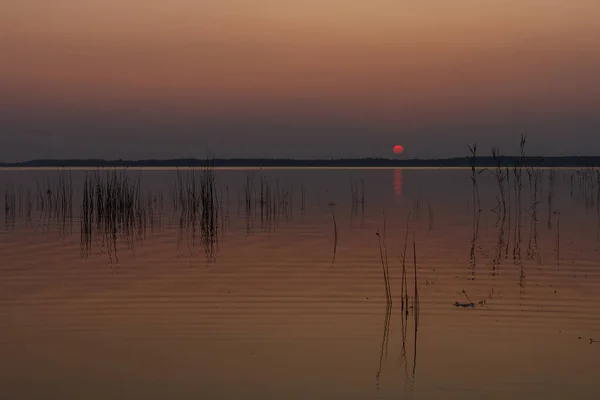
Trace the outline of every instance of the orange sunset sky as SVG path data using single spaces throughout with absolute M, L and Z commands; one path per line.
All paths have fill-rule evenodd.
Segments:
M 398 141 L 407 147 L 403 157 L 440 157 L 465 155 L 465 144 L 477 139 L 483 146 L 497 144 L 510 153 L 517 147 L 520 133 L 529 133 L 534 151 L 549 155 L 588 154 L 600 142 L 600 1 L 400 0 L 347 1 L 335 0 L 202 0 L 117 0 L 2 0 L 0 12 L 0 162 L 36 158 L 130 158 L 202 156 L 209 150 L 221 157 L 343 157 L 392 156 L 391 146 Z

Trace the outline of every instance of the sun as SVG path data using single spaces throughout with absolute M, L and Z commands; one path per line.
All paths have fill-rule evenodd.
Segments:
M 393 151 L 395 154 L 399 154 L 403 153 L 404 149 L 405 148 L 401 145 L 396 145 L 393 147 Z

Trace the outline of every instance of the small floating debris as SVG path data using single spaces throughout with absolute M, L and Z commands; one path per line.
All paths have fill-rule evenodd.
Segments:
M 456 307 L 465 308 L 474 308 L 477 306 L 473 303 L 459 303 L 458 301 L 452 304 Z
M 598 341 L 594 338 L 590 338 L 590 344 L 596 343 Z
M 461 293 L 464 294 L 468 301 L 469 302 L 464 303 L 456 301 L 452 304 L 456 307 L 465 308 L 474 308 L 476 307 L 475 303 L 472 302 L 464 289 L 463 289 Z

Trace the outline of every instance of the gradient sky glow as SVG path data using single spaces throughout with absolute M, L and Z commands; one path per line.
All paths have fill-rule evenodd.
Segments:
M 2 0 L 0 14 L 0 162 L 39 158 L 137 158 L 204 157 L 209 150 L 219 157 L 286 157 L 309 158 L 392 156 L 392 144 L 405 144 L 404 158 L 465 156 L 467 143 L 477 140 L 481 149 L 497 144 L 507 153 L 516 151 L 520 133 L 529 133 L 532 152 L 547 155 L 600 154 L 600 1 L 594 0 L 424 0 L 420 1 L 264 0 Z

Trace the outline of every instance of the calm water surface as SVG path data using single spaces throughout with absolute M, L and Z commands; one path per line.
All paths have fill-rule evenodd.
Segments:
M 600 398 L 600 300 L 599 181 L 596 171 L 523 171 L 520 195 L 512 170 L 505 189 L 506 213 L 495 177 L 488 170 L 478 175 L 477 193 L 473 191 L 470 170 L 357 169 L 295 170 L 216 170 L 214 195 L 219 213 L 195 216 L 184 203 L 192 198 L 192 182 L 202 183 L 202 170 L 132 170 L 117 173 L 119 181 L 134 188 L 132 204 L 119 206 L 131 213 L 128 222 L 109 224 L 96 220 L 97 207 L 85 218 L 84 180 L 99 182 L 113 172 L 41 170 L 0 170 L 0 189 L 4 190 L 0 231 L 0 387 L 5 399 L 103 399 L 107 398 L 154 399 L 334 399 L 595 399 Z M 391 301 L 387 303 L 382 260 L 387 266 Z M 402 285 L 402 255 L 406 254 L 406 292 Z

